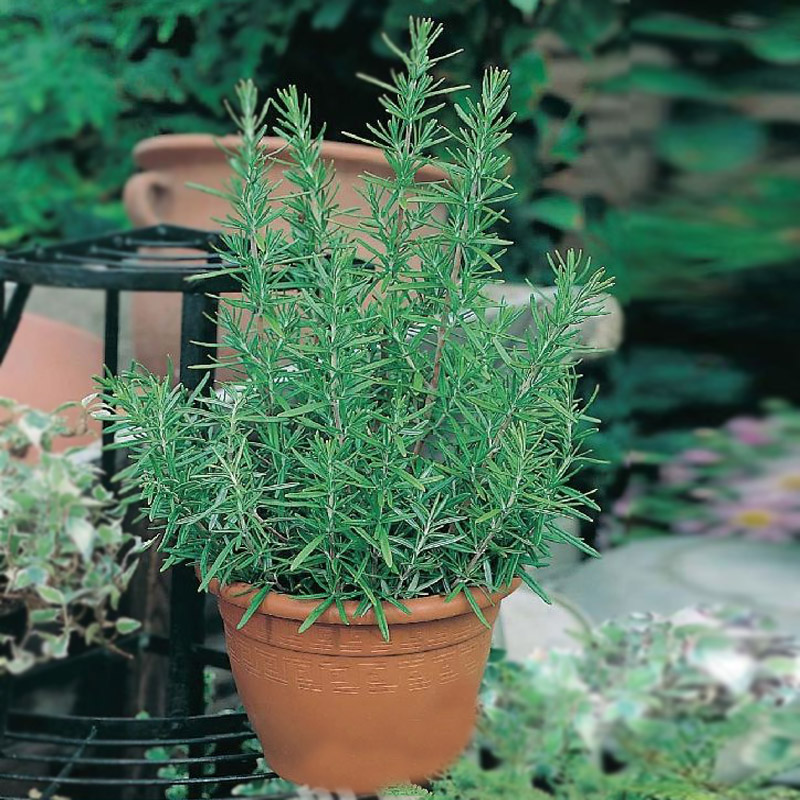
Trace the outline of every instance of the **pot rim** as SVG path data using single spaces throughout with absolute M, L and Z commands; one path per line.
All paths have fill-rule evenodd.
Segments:
M 412 613 L 406 614 L 391 604 L 382 603 L 388 625 L 408 624 L 441 620 L 475 613 L 465 595 L 461 593 L 449 602 L 442 595 L 420 597 L 401 601 Z M 270 592 L 257 609 L 257 614 L 299 621 L 304 621 L 320 601 L 300 598 L 276 592 Z M 241 582 L 222 586 L 216 578 L 209 583 L 208 591 L 228 603 L 245 610 L 257 591 L 249 584 Z M 477 586 L 469 589 L 479 608 L 483 609 L 499 604 L 501 600 L 516 590 L 521 584 L 521 578 L 515 578 L 510 586 L 491 594 Z M 362 616 L 356 618 L 355 613 L 359 604 L 355 601 L 344 601 L 345 612 L 351 626 L 378 626 L 373 609 Z M 344 625 L 336 606 L 331 606 L 319 618 L 315 624 Z
M 178 152 L 189 156 L 196 153 L 210 150 L 221 154 L 218 144 L 231 148 L 241 141 L 241 137 L 233 134 L 217 136 L 204 133 L 178 133 L 176 134 L 163 134 L 146 138 L 138 142 L 133 149 L 134 161 L 142 168 L 152 168 L 148 162 L 150 157 L 166 153 Z M 385 156 L 379 148 L 364 144 L 327 140 L 322 140 L 322 158 L 342 162 L 368 163 L 386 166 Z M 445 179 L 445 174 L 437 168 L 429 165 L 420 169 L 418 174 L 425 180 L 431 181 Z M 278 149 L 284 146 L 286 142 L 282 137 L 266 136 L 261 140 L 268 149 Z

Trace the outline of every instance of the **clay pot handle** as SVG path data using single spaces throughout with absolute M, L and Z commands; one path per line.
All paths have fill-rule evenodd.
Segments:
M 159 215 L 156 209 L 162 205 L 164 198 L 171 192 L 171 183 L 169 177 L 161 172 L 149 171 L 135 174 L 128 179 L 123 190 L 123 202 L 130 220 L 137 226 L 150 226 L 159 224 L 164 221 Z

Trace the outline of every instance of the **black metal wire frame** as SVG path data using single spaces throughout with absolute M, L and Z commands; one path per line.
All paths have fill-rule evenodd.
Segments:
M 0 785 L 5 789 L 0 797 L 9 800 L 23 797 L 33 788 L 37 788 L 45 799 L 57 794 L 70 796 L 78 788 L 82 796 L 96 800 L 121 800 L 125 798 L 162 797 L 165 790 L 173 786 L 184 786 L 192 790 L 189 795 L 199 796 L 201 790 L 213 789 L 214 797 L 226 797 L 237 784 L 276 778 L 275 773 L 256 770 L 258 753 L 244 745 L 254 737 L 244 713 L 138 719 L 75 717 L 11 711 L 8 719 L 0 765 Z M 275 796 L 287 799 L 297 797 L 293 791 Z M 166 766 L 172 774 L 162 774 Z
M 227 665 L 226 655 L 204 648 L 203 596 L 198 594 L 196 578 L 189 568 L 178 568 L 172 574 L 169 639 L 147 637 L 148 649 L 168 654 L 168 717 L 153 719 L 58 716 L 9 710 L 9 679 L 0 680 L 0 724 L 5 732 L 0 744 L 0 800 L 21 800 L 34 788 L 43 800 L 59 795 L 97 800 L 156 800 L 169 786 L 186 785 L 189 798 L 208 794 L 224 797 L 234 784 L 252 780 L 257 754 L 242 751 L 241 745 L 253 735 L 243 714 L 203 715 L 203 667 Z M 0 364 L 8 351 L 30 294 L 36 285 L 105 291 L 104 367 L 115 375 L 119 365 L 120 292 L 126 291 L 183 293 L 179 379 L 189 388 L 197 388 L 204 372 L 190 367 L 205 361 L 202 343 L 216 341 L 217 294 L 237 290 L 238 280 L 225 274 L 192 281 L 186 279 L 218 270 L 223 261 L 216 249 L 220 235 L 167 224 L 50 247 L 42 247 L 0 256 Z M 181 748 L 177 756 L 173 750 L 167 763 L 153 760 L 152 748 Z M 114 451 L 103 450 L 103 468 L 108 481 L 114 471 Z M 185 776 L 159 776 L 158 771 L 168 765 L 183 768 Z M 17 285 L 6 303 L 4 281 Z M 294 793 L 269 796 L 273 799 L 298 797 Z M 108 444 L 110 434 L 104 429 L 103 440 Z M 83 655 L 67 661 L 79 662 Z

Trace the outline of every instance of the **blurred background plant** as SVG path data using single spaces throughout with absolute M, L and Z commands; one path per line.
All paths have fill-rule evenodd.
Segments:
M 681 294 L 732 269 L 792 261 L 800 252 L 800 237 L 791 205 L 800 190 L 800 172 L 786 172 L 784 159 L 798 122 L 796 77 L 800 64 L 800 13 L 779 2 L 679 3 L 651 0 L 630 6 L 617 0 L 401 0 L 361 5 L 350 0 L 296 0 L 287 4 L 182 0 L 166 5 L 149 0 L 136 4 L 90 0 L 68 4 L 47 0 L 36 4 L 5 0 L 0 67 L 4 76 L 0 154 L 4 179 L 3 239 L 7 244 L 32 235 L 90 232 L 124 223 L 118 195 L 133 166 L 128 153 L 139 138 L 163 132 L 229 130 L 222 100 L 239 77 L 250 74 L 264 92 L 291 80 L 315 98 L 316 118 L 331 121 L 326 135 L 333 139 L 375 117 L 377 94 L 370 86 L 352 87 L 356 70 L 385 75 L 391 63 L 380 30 L 400 40 L 410 14 L 433 14 L 446 25 L 447 46 L 464 49 L 464 56 L 446 66 L 455 81 L 473 84 L 487 64 L 509 65 L 514 75 L 514 182 L 519 195 L 509 213 L 509 229 L 518 246 L 509 272 L 544 274 L 541 254 L 564 235 L 584 234 L 616 267 L 623 297 Z
M 331 0 L 276 2 L 181 0 L 171 3 L 86 0 L 77 3 L 4 1 L 0 34 L 0 121 L 0 247 L 31 240 L 73 238 L 125 225 L 119 192 L 134 168 L 129 152 L 138 140 L 161 132 L 228 132 L 222 100 L 239 77 L 251 75 L 264 93 L 291 81 L 313 97 L 316 120 L 329 120 L 328 138 L 342 138 L 341 130 L 360 130 L 377 112 L 377 90 L 351 80 L 357 70 L 383 77 L 391 64 L 380 30 L 401 41 L 409 14 L 430 14 L 446 24 L 445 51 L 463 47 L 465 54 L 445 66 L 454 82 L 474 85 L 486 64 L 503 64 L 513 70 L 512 179 L 518 193 L 503 234 L 517 243 L 504 264 L 508 278 L 548 279 L 543 253 L 554 245 L 583 245 L 616 276 L 618 296 L 627 304 L 627 345 L 589 377 L 606 387 L 596 412 L 607 422 L 597 449 L 615 465 L 591 478 L 611 497 L 620 490 L 627 453 L 656 447 L 660 431 L 718 423 L 774 394 L 800 402 L 800 373 L 783 369 L 783 343 L 800 334 L 800 325 L 792 299 L 798 290 L 800 165 L 794 145 L 800 129 L 800 12 L 781 0 L 643 1 L 632 5 L 618 0 L 389 0 L 377 3 Z
M 63 418 L 17 405 L 14 401 L 0 398 L 0 650 L 0 673 L 20 674 L 41 661 L 66 657 L 75 638 L 90 644 L 112 645 L 114 638 L 137 630 L 139 622 L 116 614 L 121 597 L 136 568 L 141 542 L 123 530 L 124 507 L 98 481 L 98 471 L 85 456 L 81 461 L 77 453 L 59 454 L 50 451 L 52 440 L 71 433 Z
M 487 797 L 520 800 L 601 800 L 787 800 L 800 798 L 795 770 L 800 766 L 800 646 L 796 640 L 776 635 L 764 622 L 748 614 L 729 611 L 688 609 L 666 619 L 643 614 L 608 623 L 584 635 L 582 650 L 541 652 L 521 666 L 497 658 L 487 674 L 482 719 L 472 755 L 466 757 L 428 793 L 408 787 L 394 789 L 395 795 L 443 800 L 482 800 Z

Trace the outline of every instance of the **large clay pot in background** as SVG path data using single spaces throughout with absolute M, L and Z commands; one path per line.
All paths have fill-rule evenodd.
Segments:
M 24 405 L 50 412 L 64 403 L 78 401 L 96 390 L 92 377 L 101 372 L 103 361 L 103 346 L 100 339 L 84 330 L 38 315 L 26 313 L 22 318 L 0 369 L 0 396 L 12 398 Z M 95 420 L 89 420 L 89 430 L 86 435 L 58 439 L 54 444 L 54 451 L 62 451 L 70 447 L 88 444 L 98 439 L 100 424 Z M 77 422 L 80 415 L 68 410 L 63 416 Z
M 232 148 L 239 143 L 238 137 L 215 137 L 203 134 L 176 134 L 153 137 L 140 142 L 134 149 L 134 161 L 144 171 L 131 177 L 126 184 L 123 198 L 129 218 L 136 227 L 167 223 L 211 230 L 219 229 L 222 225 L 214 220 L 222 219 L 230 212 L 227 203 L 220 198 L 185 186 L 189 181 L 219 190 L 231 176 L 225 154 L 216 143 Z M 178 363 L 180 324 L 180 298 L 176 295 L 144 294 L 133 297 L 133 329 L 135 358 L 158 374 L 165 374 L 168 354 Z M 322 157 L 334 163 L 338 187 L 337 201 L 342 209 L 364 209 L 364 202 L 356 190 L 364 184 L 358 176 L 365 171 L 388 178 L 391 172 L 381 151 L 368 146 L 337 142 L 323 142 Z M 425 168 L 417 175 L 420 181 L 441 180 L 444 176 L 437 169 Z M 263 143 L 270 150 L 277 150 L 285 144 L 280 138 L 266 138 Z
M 317 788 L 372 793 L 389 785 L 425 781 L 450 765 L 468 744 L 474 726 L 479 688 L 490 649 L 492 631 L 481 623 L 462 594 L 449 603 L 440 596 L 406 600 L 410 615 L 385 604 L 392 640 L 383 640 L 372 613 L 355 618 L 356 602 L 344 604 L 351 624 L 344 626 L 336 609 L 328 609 L 310 629 L 300 635 L 297 629 L 317 603 L 271 593 L 240 631 L 238 624 L 253 595 L 252 588 L 240 583 L 223 587 L 213 580 L 209 590 L 217 594 L 234 678 L 240 696 L 270 766 L 285 779 Z M 509 590 L 490 597 L 478 590 L 471 590 L 489 623 L 494 625 L 502 598 L 519 585 L 518 579 Z

